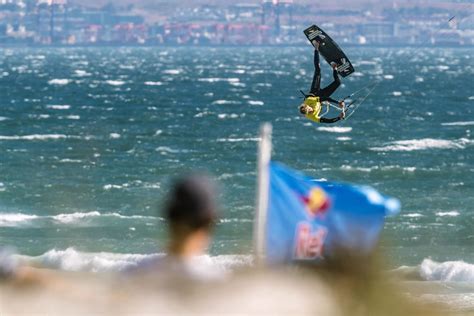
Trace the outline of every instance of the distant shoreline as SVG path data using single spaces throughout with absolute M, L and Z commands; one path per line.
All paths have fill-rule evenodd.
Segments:
M 136 45 L 120 43 L 121 44 L 110 44 L 102 43 L 100 44 L 57 45 L 21 44 L 0 44 L 0 49 L 17 48 L 180 48 L 178 47 L 187 48 L 258 48 L 287 47 L 309 47 L 309 44 L 274 44 L 252 45 L 254 44 L 244 45 L 221 44 L 215 45 L 210 44 L 196 45 L 170 44 L 148 44 Z M 445 48 L 473 48 L 474 44 L 464 45 L 458 45 L 438 44 L 434 45 L 420 44 L 371 44 L 363 45 L 351 43 L 346 44 L 342 42 L 341 46 L 346 47 L 371 48 L 436 48 L 442 47 Z

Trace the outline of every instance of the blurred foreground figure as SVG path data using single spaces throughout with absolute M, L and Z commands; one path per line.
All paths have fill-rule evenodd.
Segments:
M 165 256 L 142 263 L 132 271 L 138 274 L 144 274 L 161 279 L 166 278 L 188 278 L 192 280 L 215 280 L 224 277 L 224 272 L 211 264 L 210 258 L 206 256 L 212 233 L 217 217 L 217 209 L 215 184 L 206 176 L 199 174 L 193 174 L 177 180 L 171 191 L 163 212 L 163 216 L 167 221 L 169 233 L 167 252 Z
M 176 182 L 162 211 L 169 228 L 169 240 L 166 255 L 143 263 L 126 274 L 127 278 L 114 275 L 71 273 L 24 268 L 11 269 L 15 264 L 5 264 L 4 274 L 9 280 L 0 283 L 0 315 L 29 315 L 36 314 L 59 315 L 249 315 L 274 315 L 375 316 L 402 316 L 406 315 L 429 316 L 448 314 L 431 307 L 419 306 L 407 300 L 400 290 L 388 283 L 387 278 L 371 255 L 352 254 L 350 250 L 342 249 L 340 253 L 336 253 L 321 265 L 296 266 L 278 265 L 257 268 L 250 266 L 235 272 L 227 278 L 225 273 L 213 264 L 206 252 L 217 217 L 216 194 L 212 182 L 205 176 L 191 175 Z

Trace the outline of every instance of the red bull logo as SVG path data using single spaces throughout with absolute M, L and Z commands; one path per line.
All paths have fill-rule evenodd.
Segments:
M 305 204 L 307 212 L 313 217 L 324 215 L 330 207 L 330 201 L 328 197 L 324 191 L 320 188 L 312 188 L 308 194 L 308 195 L 303 197 L 303 201 Z

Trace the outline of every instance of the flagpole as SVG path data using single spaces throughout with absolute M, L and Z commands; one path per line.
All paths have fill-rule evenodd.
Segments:
M 254 243 L 255 261 L 256 265 L 262 265 L 265 254 L 266 225 L 269 194 L 269 166 L 271 158 L 272 142 L 272 125 L 269 123 L 263 123 L 260 128 L 260 138 L 258 150 L 257 183 L 256 212 L 254 222 Z

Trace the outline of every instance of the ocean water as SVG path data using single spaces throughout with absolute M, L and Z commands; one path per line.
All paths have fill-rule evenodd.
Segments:
M 254 211 L 258 130 L 262 122 L 273 123 L 273 158 L 319 179 L 371 185 L 382 192 L 400 199 L 403 207 L 399 216 L 387 220 L 381 247 L 395 269 L 416 270 L 422 281 L 460 284 L 454 292 L 430 294 L 461 307 L 474 308 L 474 140 L 474 61 L 471 49 L 433 48 L 371 48 L 349 47 L 345 49 L 358 71 L 344 80 L 335 96 L 342 97 L 374 81 L 381 82 L 349 120 L 336 125 L 315 125 L 298 115 L 297 107 L 302 101 L 298 89 L 308 90 L 312 76 L 312 50 L 308 47 L 282 48 L 193 48 L 0 49 L 0 243 L 15 247 L 20 255 L 29 260 L 66 270 L 119 270 L 146 257 L 160 255 L 166 242 L 166 227 L 159 211 L 173 177 L 193 169 L 206 170 L 219 181 L 222 213 L 209 259 L 228 267 L 249 264 L 252 250 L 252 224 Z M 330 68 L 323 64 L 323 86 L 330 83 Z

